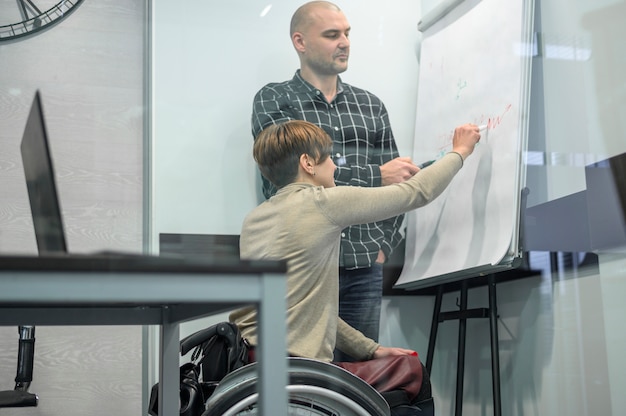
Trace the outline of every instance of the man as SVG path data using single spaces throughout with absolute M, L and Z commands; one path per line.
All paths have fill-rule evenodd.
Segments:
M 420 170 L 407 158 L 399 158 L 386 109 L 382 101 L 369 92 L 341 82 L 339 74 L 347 70 L 350 48 L 350 25 L 345 15 L 335 4 L 324 1 L 313 1 L 303 5 L 293 14 L 290 30 L 292 42 L 300 60 L 300 68 L 291 80 L 281 83 L 271 83 L 262 88 L 254 98 L 252 121 L 252 130 L 254 138 L 269 125 L 293 119 L 307 120 L 321 127 L 333 140 L 333 157 L 338 168 L 335 175 L 337 185 L 376 187 L 405 181 Z M 340 317 L 372 340 L 378 341 L 383 279 L 383 264 L 402 239 L 400 229 L 404 216 L 398 215 L 378 222 L 352 226 L 344 230 L 341 236 L 340 274 Z M 276 189 L 263 177 L 263 188 L 266 199 L 274 193 Z M 336 361 L 349 361 L 350 357 L 338 354 Z
M 333 144 L 331 138 L 319 127 L 306 121 L 293 120 L 270 126 L 260 133 L 254 145 L 253 154 L 261 172 L 278 188 L 276 194 L 252 210 L 246 217 L 242 226 L 240 241 L 241 257 L 245 259 L 272 260 L 285 260 L 287 264 L 287 348 L 289 355 L 332 362 L 334 347 L 356 358 L 358 362 L 334 363 L 358 376 L 382 393 L 403 390 L 409 406 L 432 399 L 427 375 L 416 352 L 407 349 L 382 346 L 348 325 L 338 317 L 338 273 L 339 241 L 342 230 L 349 225 L 375 221 L 418 208 L 432 201 L 443 191 L 463 165 L 463 161 L 471 154 L 480 136 L 477 126 L 468 124 L 455 129 L 452 151 L 427 169 L 402 183 L 383 187 L 336 187 L 334 176 L 336 167 L 331 157 Z M 258 318 L 255 305 L 233 311 L 230 317 L 253 348 L 257 345 Z M 352 209 L 344 209 L 347 202 Z

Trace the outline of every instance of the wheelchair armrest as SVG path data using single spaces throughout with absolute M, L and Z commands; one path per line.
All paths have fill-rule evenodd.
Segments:
M 211 326 L 211 327 L 198 331 L 186 337 L 180 341 L 180 352 L 183 357 L 186 354 L 191 350 L 197 346 L 203 343 L 209 339 L 217 333 L 217 330 L 215 326 Z
M 218 334 L 226 338 L 229 346 L 235 345 L 237 341 L 237 335 L 233 329 L 231 322 L 221 322 L 210 327 L 196 332 L 184 338 L 180 343 L 180 347 L 181 355 L 183 356 L 197 346 L 207 341 L 212 337 Z

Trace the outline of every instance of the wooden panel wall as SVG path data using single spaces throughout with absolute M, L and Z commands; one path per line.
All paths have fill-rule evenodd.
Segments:
M 75 253 L 107 249 L 111 250 L 142 251 L 142 187 L 144 119 L 144 82 L 146 0 L 86 0 L 76 11 L 50 30 L 13 43 L 0 43 L 0 253 L 36 254 L 36 246 L 19 149 L 20 140 L 35 90 L 41 91 L 56 173 L 69 250 Z M 119 414 L 141 414 L 141 327 L 37 327 L 35 369 L 31 390 L 40 396 L 38 408 L 1 410 L 3 415 L 43 415 L 50 416 Z M 16 366 L 18 333 L 16 327 L 0 327 L 0 390 L 13 389 Z M 15 15 L 16 2 L 1 2 L 0 16 Z

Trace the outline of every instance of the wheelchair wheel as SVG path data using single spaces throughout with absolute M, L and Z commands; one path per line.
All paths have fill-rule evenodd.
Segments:
M 343 369 L 328 363 L 302 358 L 288 358 L 289 384 L 287 388 L 289 398 L 288 415 L 325 416 L 389 416 L 390 412 L 386 402 L 379 393 L 361 379 Z M 204 416 L 250 416 L 258 414 L 257 404 L 258 400 L 256 367 L 256 362 L 226 375 L 207 402 Z

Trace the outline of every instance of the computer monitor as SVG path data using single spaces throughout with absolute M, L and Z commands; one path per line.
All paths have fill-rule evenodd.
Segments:
M 37 91 L 33 100 L 21 143 L 21 152 L 36 239 L 39 254 L 60 253 L 67 253 L 67 248 L 52 160 L 50 152 L 41 99 L 39 91 Z
M 210 260 L 223 258 L 230 259 L 239 259 L 240 256 L 239 245 L 240 236 L 235 234 L 195 234 L 173 233 L 159 233 L 159 239 L 160 255 L 173 256 L 194 257 L 198 257 Z
M 591 245 L 593 250 L 607 250 L 618 249 L 621 253 L 626 247 L 626 152 L 601 161 L 585 166 L 587 205 Z

